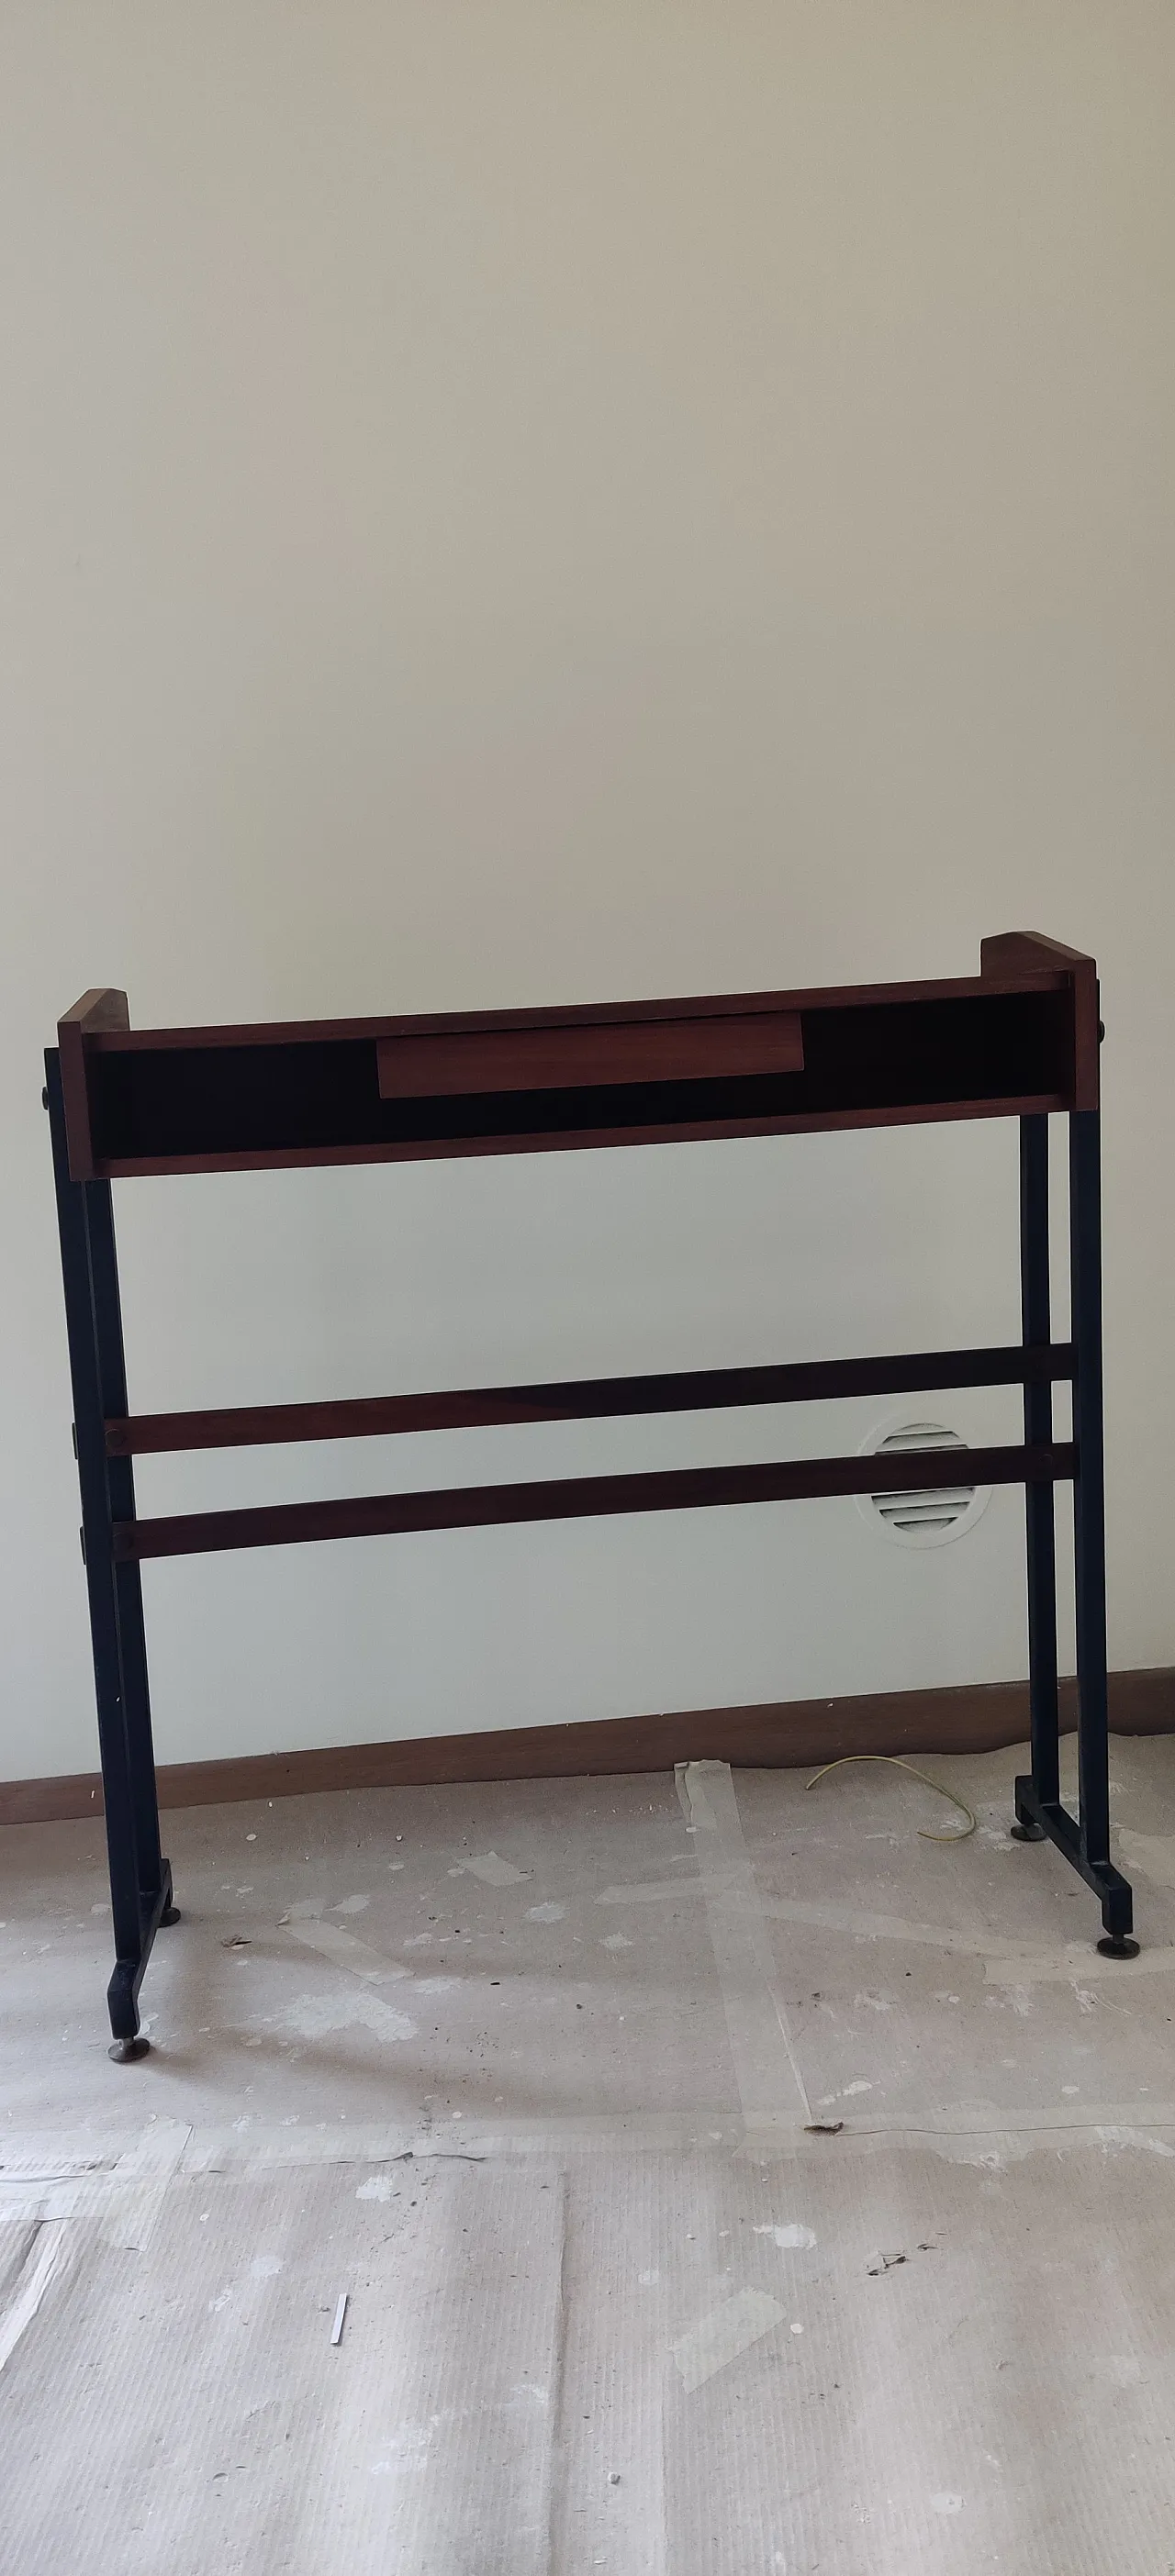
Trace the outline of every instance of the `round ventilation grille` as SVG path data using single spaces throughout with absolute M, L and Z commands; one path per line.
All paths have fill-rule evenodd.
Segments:
M 858 1498 L 862 1513 L 899 1545 L 923 1549 L 944 1544 L 962 1535 L 977 1520 L 989 1500 L 990 1490 L 966 1481 L 964 1470 L 953 1483 L 944 1481 L 942 1488 L 886 1491 Z M 965 1459 L 968 1445 L 954 1429 L 931 1422 L 902 1423 L 870 1437 L 864 1451 L 892 1457 L 906 1451 L 941 1450 L 948 1475 L 948 1461 Z

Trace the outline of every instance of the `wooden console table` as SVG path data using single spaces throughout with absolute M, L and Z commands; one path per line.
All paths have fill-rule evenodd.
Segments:
M 556 1480 L 137 1518 L 131 1461 L 136 1454 L 468 1426 L 879 1395 L 935 1387 L 1023 1385 L 1025 1444 L 972 1451 L 974 1481 L 1025 1486 L 1032 1771 L 1015 1782 L 1016 1834 L 1051 1840 L 1100 1897 L 1106 1951 L 1133 1956 L 1131 1889 L 1109 1858 L 1100 1258 L 1099 997 L 1094 961 L 1031 933 L 985 940 L 978 978 L 534 1011 L 135 1031 L 121 991 L 90 991 L 64 1017 L 46 1061 L 117 1957 L 108 1996 L 116 2058 L 142 2054 L 137 1995 L 157 1927 L 177 1920 L 169 1864 L 161 1857 L 140 1572 L 144 1558 L 373 1534 L 939 1486 L 943 1459 L 935 1451 Z M 110 1184 L 138 1176 L 635 1145 L 987 1117 L 1016 1117 L 1020 1131 L 1022 1341 L 1011 1347 L 143 1416 L 128 1413 Z M 1076 1536 L 1076 1649 L 1079 1695 L 1079 1817 L 1060 1803 L 1053 1485 L 1073 1482 Z M 1072 1328 L 1070 1341 L 1051 1340 L 1048 1223 L 1048 1117 L 1069 1116 Z M 1052 1388 L 1073 1384 L 1073 1440 L 1054 1439 Z

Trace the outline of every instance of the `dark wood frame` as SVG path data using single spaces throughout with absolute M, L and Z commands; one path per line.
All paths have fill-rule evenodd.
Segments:
M 985 940 L 978 978 L 482 1014 L 135 1031 L 122 992 L 91 990 L 65 1017 L 46 1057 L 118 1955 L 109 1995 L 114 2038 L 124 2054 L 139 2052 L 137 1992 L 157 1923 L 175 1919 L 168 1866 L 160 1857 L 139 1567 L 145 1557 L 366 1534 L 938 1486 L 940 1453 L 775 1463 L 400 1494 L 139 1520 L 134 1507 L 134 1454 L 472 1425 L 798 1401 L 959 1385 L 1022 1384 L 1025 1443 L 972 1453 L 977 1481 L 1024 1483 L 1027 1495 L 1033 1774 L 1016 1785 L 1020 1831 L 1048 1835 L 1098 1891 L 1108 1938 L 1120 1956 L 1130 1947 L 1131 1891 L 1109 1862 L 1101 1406 L 1098 986 L 1094 961 L 1033 933 Z M 1004 1348 L 136 1417 L 127 1408 L 110 1182 L 127 1176 L 574 1149 L 991 1117 L 1015 1116 L 1021 1131 L 1022 1343 Z M 1059 1803 L 1053 1484 L 1073 1480 L 1077 1520 L 1081 1815 L 1073 1820 Z M 1052 1342 L 1048 1287 L 1048 1116 L 1070 1118 L 1074 1328 L 1070 1341 Z M 1073 1382 L 1074 1440 L 1053 1439 L 1052 1384 Z

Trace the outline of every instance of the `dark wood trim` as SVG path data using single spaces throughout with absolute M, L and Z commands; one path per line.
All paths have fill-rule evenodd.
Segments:
M 1016 1345 L 1000 1348 L 724 1369 L 492 1388 L 113 1418 L 106 1422 L 106 1452 L 112 1457 L 375 1436 L 556 1420 L 577 1420 L 920 1392 L 949 1388 L 1063 1382 L 1073 1378 L 1073 1345 Z
M 1064 1113 L 1075 1104 L 1068 1093 L 1053 1092 L 915 1105 L 734 1120 L 693 1121 L 618 1129 L 612 1128 L 340 1146 L 281 1148 L 183 1155 L 100 1158 L 94 1169 L 108 1179 L 418 1161 L 460 1159 L 555 1151 L 575 1151 L 813 1133 L 823 1133 Z
M 96 1175 L 91 1136 L 86 1057 L 87 1049 L 101 1033 L 125 1033 L 129 1028 L 129 1007 L 126 993 L 116 988 L 91 988 L 67 1011 L 57 1025 L 70 1177 L 76 1181 L 88 1181 Z
M 928 1001 L 990 998 L 993 992 L 1058 991 L 1072 979 L 1069 962 L 1079 954 L 1027 934 L 1005 934 L 1016 947 L 1028 940 L 1036 950 L 1055 949 L 1055 955 L 1014 958 L 1005 971 L 996 959 L 977 976 L 752 993 L 647 998 L 623 1002 L 307 1021 L 208 1025 L 102 1033 L 94 1041 L 98 1053 L 125 1053 L 303 1043 L 330 1040 L 350 1041 L 568 1028 L 621 1027 L 630 1022 L 801 1012 Z
M 273 1545 L 314 1543 L 342 1538 L 529 1523 L 650 1511 L 680 1510 L 897 1491 L 936 1491 L 945 1482 L 942 1451 L 896 1453 L 518 1483 L 355 1497 L 114 1522 L 113 1551 L 116 1563 Z M 966 1454 L 968 1482 L 985 1485 L 1057 1482 L 1073 1477 L 1077 1452 L 1071 1443 L 969 1449 Z
M 1087 954 L 1038 932 L 1019 931 L 988 936 L 981 941 L 981 977 L 997 982 L 1021 974 L 1030 976 L 1050 972 L 1068 976 L 1077 968 L 1091 965 L 1095 961 Z
M 1074 1107 L 1080 1111 L 1100 1107 L 1100 1001 L 1096 963 L 1092 957 L 1033 931 L 995 935 L 981 941 L 981 973 L 997 986 L 1009 976 L 1059 969 L 1071 981 L 1074 995 Z
M 1028 1683 L 1020 1682 L 634 1716 L 625 1718 L 263 1754 L 159 1767 L 159 1804 L 170 1809 L 349 1790 L 668 1771 L 679 1760 L 717 1758 L 747 1768 L 805 1767 L 857 1752 L 935 1755 L 979 1753 L 1028 1740 Z M 101 1777 L 95 1773 L 0 1783 L 0 1824 L 34 1823 L 101 1816 Z M 1110 1728 L 1123 1737 L 1175 1734 L 1175 1668 L 1119 1672 L 1110 1676 Z M 1075 1684 L 1067 1679 L 1061 1686 L 1063 1731 L 1076 1728 Z

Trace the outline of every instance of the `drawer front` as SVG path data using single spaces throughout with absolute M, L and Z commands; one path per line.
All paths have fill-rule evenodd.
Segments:
M 657 1020 L 384 1037 L 377 1041 L 379 1092 L 384 1099 L 524 1091 L 799 1072 L 804 1068 L 800 1013 L 777 1012 L 674 1020 Z

